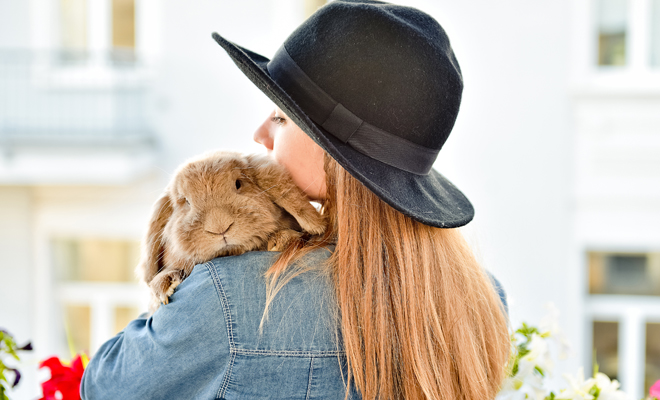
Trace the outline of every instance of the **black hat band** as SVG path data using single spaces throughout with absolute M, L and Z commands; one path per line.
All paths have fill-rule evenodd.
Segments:
M 326 131 L 359 152 L 386 164 L 417 175 L 428 175 L 437 157 L 439 150 L 428 148 L 412 142 L 387 132 L 364 121 L 336 101 L 310 79 L 289 55 L 283 45 L 267 65 L 268 73 L 286 93 L 304 109 L 312 121 L 319 125 Z

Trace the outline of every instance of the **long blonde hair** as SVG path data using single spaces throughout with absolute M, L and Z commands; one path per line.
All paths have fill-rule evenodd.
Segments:
M 412 220 L 383 202 L 330 157 L 325 155 L 327 197 L 322 208 L 328 219 L 328 229 L 324 237 L 293 243 L 268 271 L 268 304 L 282 286 L 301 271 L 286 273 L 292 261 L 315 248 L 336 242 L 329 264 L 340 314 L 341 333 L 348 366 L 348 384 L 352 382 L 365 399 L 434 399 L 453 400 L 494 398 L 505 375 L 511 347 L 502 304 L 491 283 L 458 230 L 434 228 Z

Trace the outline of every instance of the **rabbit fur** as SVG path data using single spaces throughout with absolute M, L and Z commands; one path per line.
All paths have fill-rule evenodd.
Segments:
M 141 259 L 137 268 L 138 275 L 151 289 L 152 299 L 149 309 L 152 314 L 162 303 L 167 304 L 173 291 L 191 272 L 195 265 L 220 256 L 238 255 L 253 250 L 281 250 L 292 240 L 299 237 L 305 232 L 315 235 L 324 233 L 326 225 L 324 219 L 309 202 L 309 198 L 295 185 L 285 169 L 266 155 L 244 155 L 235 152 L 217 151 L 194 158 L 180 166 L 162 196 L 155 204 L 143 246 Z

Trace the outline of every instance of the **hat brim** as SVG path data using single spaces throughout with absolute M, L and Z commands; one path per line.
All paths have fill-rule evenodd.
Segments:
M 380 198 L 392 207 L 407 216 L 424 224 L 442 228 L 453 228 L 463 226 L 474 218 L 474 209 L 468 198 L 448 180 L 434 169 L 427 175 L 417 175 L 393 167 L 371 158 L 355 150 L 335 137 L 313 122 L 302 109 L 275 81 L 268 72 L 267 66 L 269 59 L 226 40 L 217 33 L 213 33 L 213 38 L 228 54 L 241 71 L 290 118 L 345 169 Z

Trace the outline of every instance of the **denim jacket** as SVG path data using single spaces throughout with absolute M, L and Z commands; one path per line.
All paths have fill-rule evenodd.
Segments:
M 281 289 L 272 302 L 262 329 L 260 325 L 264 311 L 266 292 L 264 273 L 280 253 L 270 252 L 250 252 L 239 256 L 218 258 L 196 266 L 191 274 L 177 289 L 167 305 L 162 305 L 152 317 L 135 319 L 121 332 L 102 346 L 94 356 L 85 371 L 81 386 L 82 399 L 302 399 L 345 399 L 346 365 L 340 342 L 334 293 L 328 277 L 317 268 L 294 278 Z M 326 250 L 317 250 L 300 261 L 319 266 L 331 253 Z M 360 396 L 352 388 L 348 398 L 357 400 Z M 504 294 L 495 279 L 496 286 L 504 302 Z

